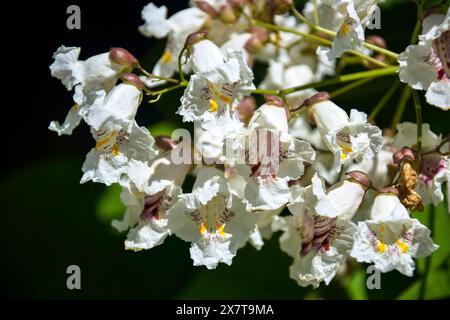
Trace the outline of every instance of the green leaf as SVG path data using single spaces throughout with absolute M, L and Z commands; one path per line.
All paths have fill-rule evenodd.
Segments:
M 175 124 L 171 121 L 162 121 L 154 124 L 150 125 L 149 129 L 153 137 L 154 136 L 155 137 L 159 135 L 169 135 L 169 137 L 176 128 Z
M 357 300 L 367 300 L 368 298 L 366 287 L 366 280 L 367 276 L 363 269 L 359 269 L 359 270 L 355 272 L 346 284 L 346 286 L 350 299 Z
M 446 269 L 445 271 L 431 271 L 428 278 L 425 290 L 425 299 L 439 299 L 446 298 L 450 297 L 450 276 Z M 417 280 L 400 295 L 397 299 L 404 300 L 418 299 L 421 285 L 421 280 Z
M 118 184 L 114 184 L 106 189 L 97 201 L 96 214 L 100 221 L 109 225 L 113 219 L 120 219 L 124 213 L 125 207 L 122 203 L 120 199 L 120 195 L 121 189 Z

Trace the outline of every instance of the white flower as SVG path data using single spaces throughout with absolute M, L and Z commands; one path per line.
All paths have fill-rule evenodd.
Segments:
M 54 54 L 54 62 L 50 67 L 51 75 L 61 80 L 68 90 L 71 90 L 75 85 L 80 84 L 84 87 L 87 87 L 91 90 L 99 90 L 103 89 L 108 91 L 114 86 L 121 73 L 124 69 L 124 67 L 112 61 L 109 52 L 93 56 L 86 60 L 78 60 L 80 48 L 74 47 L 69 47 L 61 46 Z
M 371 219 L 364 222 L 359 222 L 354 244 L 351 254 L 358 262 L 374 263 L 375 267 L 382 272 L 388 272 L 395 269 L 407 276 L 413 276 L 414 264 L 413 258 L 418 258 L 430 255 L 438 246 L 434 244 L 430 236 L 430 231 L 417 220 L 409 218 L 407 210 L 400 202 L 397 196 L 393 194 L 385 194 L 381 193 L 376 196 L 371 213 Z
M 129 161 L 132 159 L 146 163 L 148 163 L 156 156 L 157 152 L 153 147 L 154 139 L 145 127 L 139 127 L 133 119 L 126 127 L 123 127 L 119 130 L 115 129 L 101 128 L 100 130 L 90 129 L 96 141 L 96 146 L 88 153 L 82 168 L 83 176 L 80 183 L 89 181 L 98 182 L 108 185 L 115 183 L 127 184 L 128 178 Z
M 231 157 L 227 154 L 229 164 L 235 165 L 240 174 L 246 180 L 245 195 L 247 210 L 252 211 L 265 211 L 279 209 L 289 200 L 290 194 L 289 181 L 299 179 L 304 173 L 304 162 L 312 162 L 315 154 L 309 143 L 296 139 L 288 133 L 287 116 L 284 108 L 278 107 L 267 102 L 257 110 L 252 117 L 246 130 L 241 136 L 228 136 L 234 144 L 235 158 Z
M 83 118 L 86 113 L 86 109 L 82 105 L 83 97 L 82 90 L 82 86 L 76 86 L 74 96 L 73 94 L 73 99 L 75 103 L 68 112 L 63 124 L 62 125 L 57 121 L 51 121 L 51 122 L 48 128 L 50 130 L 58 133 L 59 136 L 64 135 L 71 135 L 73 131 L 79 124 Z
M 178 71 L 178 56 L 184 45 L 187 36 L 192 33 L 200 30 L 207 21 L 208 15 L 199 9 L 194 7 L 185 9 L 178 12 L 167 19 L 167 9 L 164 5 L 158 8 L 152 2 L 142 10 L 142 17 L 146 23 L 138 28 L 146 36 L 151 37 L 162 38 L 168 36 L 166 47 L 161 57 L 155 65 L 151 73 L 163 77 L 172 77 L 175 72 Z M 147 86 L 151 88 L 165 83 L 165 81 L 154 78 L 148 78 L 142 75 L 141 79 Z M 182 69 L 186 72 L 189 72 L 189 64 L 185 64 Z
M 279 217 L 274 221 L 273 226 L 275 231 L 280 230 L 284 232 L 280 238 L 280 248 L 295 260 L 290 268 L 290 277 L 295 280 L 302 286 L 312 285 L 316 289 L 322 281 L 328 285 L 338 270 L 343 264 L 347 258 L 352 247 L 353 241 L 352 235 L 356 230 L 356 226 L 343 215 L 336 218 L 325 217 L 317 214 L 314 209 L 317 200 L 313 193 L 313 188 L 310 186 L 305 189 L 304 197 L 298 201 L 287 205 L 293 216 L 283 217 Z
M 450 109 L 450 58 L 449 54 L 450 50 L 450 8 L 446 16 L 433 14 L 424 19 L 424 23 L 423 34 L 419 36 L 420 42 L 416 45 L 410 45 L 399 57 L 400 70 L 399 74 L 401 81 L 407 83 L 413 88 L 419 90 L 427 90 L 426 99 L 428 103 L 444 110 Z
M 183 121 L 189 121 L 200 120 L 205 112 L 217 113 L 230 112 L 233 105 L 237 105 L 237 101 L 243 96 L 247 94 L 254 89 L 253 80 L 253 74 L 247 65 L 241 51 L 229 51 L 225 57 L 216 45 L 207 39 L 194 44 L 190 50 L 192 67 L 195 73 L 191 76 L 189 84 L 181 100 L 182 104 L 177 113 L 183 116 Z
M 238 119 L 237 115 L 228 113 L 218 114 L 205 113 L 201 124 L 197 129 L 195 136 L 195 150 L 209 163 L 215 162 L 216 163 L 223 163 L 224 159 L 224 155 L 223 153 L 224 149 L 225 137 L 243 132 L 244 128 L 244 124 Z
M 367 123 L 367 115 L 352 108 L 349 118 L 345 111 L 329 100 L 324 100 L 316 103 L 311 106 L 311 113 L 320 132 L 329 149 L 335 156 L 335 164 L 334 166 L 337 171 L 341 171 L 341 165 L 346 165 L 350 163 L 354 160 L 358 162 L 369 159 L 375 156 L 383 145 L 383 137 L 379 128 Z
M 122 200 L 127 207 L 124 217 L 122 221 L 113 221 L 112 225 L 121 232 L 130 229 L 125 244 L 125 248 L 136 251 L 144 249 L 149 249 L 162 243 L 171 232 L 167 224 L 166 211 L 170 209 L 177 200 L 178 195 L 181 194 L 181 186 L 191 165 L 175 165 L 170 159 L 170 151 L 167 152 L 154 160 L 149 167 L 146 163 L 134 160 L 130 160 L 128 170 L 128 175 L 132 183 L 123 187 Z
M 362 202 L 368 187 L 350 177 L 343 181 L 336 184 L 326 191 L 323 181 L 315 174 L 312 179 L 312 190 L 317 200 L 314 209 L 317 214 L 325 217 L 334 218 L 340 216 L 348 219 L 352 219 Z
M 329 184 L 333 184 L 338 180 L 339 174 L 334 167 L 334 157 L 332 153 L 328 152 L 328 148 L 323 139 L 317 127 L 313 127 L 305 118 L 302 114 L 296 113 L 289 119 L 289 133 L 295 137 L 295 138 L 308 141 L 316 151 L 316 158 L 310 167 L 306 168 L 305 177 L 306 182 L 310 182 L 313 174 L 317 172 L 320 177 L 324 179 Z
M 345 52 L 351 50 L 363 50 L 362 45 L 365 40 L 364 29 L 369 23 L 371 18 L 377 7 L 378 0 L 364 0 L 356 1 L 341 0 L 337 1 L 324 1 L 344 16 L 344 18 L 340 25 L 335 38 L 333 41 L 331 49 L 325 48 L 321 48 L 317 53 L 324 54 L 331 60 L 341 56 Z M 325 6 L 326 11 L 330 11 L 329 7 Z M 340 17 L 338 14 L 339 21 L 341 21 Z
M 421 196 L 424 204 L 432 204 L 436 206 L 445 199 L 442 190 L 442 183 L 449 181 L 450 169 L 449 156 L 442 157 L 437 153 L 429 153 L 421 157 L 419 177 L 419 182 L 417 186 L 417 191 Z M 399 149 L 405 146 L 412 147 L 416 146 L 417 136 L 417 125 L 413 123 L 405 122 L 397 126 L 398 132 L 394 140 L 394 145 Z M 441 135 L 437 135 L 431 131 L 429 124 L 425 123 L 422 126 L 422 152 L 433 151 L 443 140 Z M 449 144 L 447 142 L 440 150 L 448 149 Z
M 241 200 L 230 192 L 229 185 L 221 172 L 213 168 L 203 167 L 198 173 L 192 192 L 179 196 L 179 201 L 167 212 L 168 226 L 173 233 L 185 241 L 192 243 L 190 250 L 191 256 L 195 266 L 203 265 L 210 269 L 215 269 L 220 262 L 230 265 L 239 247 L 247 241 L 255 227 L 259 215 L 246 212 L 245 207 Z

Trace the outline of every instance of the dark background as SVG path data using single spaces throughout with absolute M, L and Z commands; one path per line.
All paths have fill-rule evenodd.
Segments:
M 35 1 L 12 3 L 3 12 L 4 34 L 2 50 L 4 77 L 2 113 L 2 170 L 0 182 L 1 244 L 1 256 L 0 291 L 2 296 L 18 298 L 76 298 L 80 299 L 105 298 L 278 298 L 289 299 L 312 298 L 377 298 L 416 297 L 419 277 L 409 279 L 394 272 L 382 276 L 382 290 L 369 291 L 365 289 L 365 266 L 351 266 L 354 270 L 350 276 L 334 280 L 330 286 L 315 290 L 299 288 L 288 274 L 289 258 L 278 249 L 278 234 L 258 252 L 249 246 L 239 251 L 231 267 L 221 265 L 214 271 L 192 266 L 188 251 L 189 245 L 172 236 L 164 244 L 149 251 L 134 253 L 123 250 L 124 235 L 118 234 L 110 225 L 111 219 L 121 217 L 122 208 L 119 202 L 117 188 L 107 189 L 101 185 L 90 183 L 80 186 L 81 168 L 85 155 L 93 145 L 87 126 L 83 125 L 76 129 L 72 136 L 60 137 L 46 129 L 51 120 L 63 121 L 67 111 L 72 104 L 72 96 L 58 80 L 50 76 L 49 68 L 53 52 L 61 45 L 82 47 L 80 59 L 108 51 L 113 46 L 124 47 L 138 57 L 143 65 L 150 70 L 162 52 L 165 41 L 145 38 L 136 29 L 142 22 L 140 12 L 149 1 Z M 401 52 L 407 45 L 416 20 L 414 4 L 410 1 L 387 1 L 382 10 L 382 29 L 376 32 L 384 36 L 391 50 Z M 154 135 L 169 131 L 181 122 L 173 113 L 177 109 L 182 90 L 166 95 L 156 104 L 144 104 L 139 108 L 138 123 L 149 126 Z M 335 100 L 346 109 L 356 108 L 369 112 L 394 81 L 394 76 L 372 81 L 365 87 Z M 449 114 L 424 105 L 424 121 L 433 123 L 432 128 L 437 132 L 448 133 Z M 80 265 L 82 273 L 82 290 L 72 291 L 66 289 L 66 267 L 72 264 Z M 66 7 L 75 3 L 81 7 L 81 30 L 67 30 L 66 25 Z M 448 252 L 444 251 L 435 266 L 443 270 L 432 282 L 436 286 L 449 281 Z M 389 126 L 398 98 L 398 92 L 378 120 L 380 126 Z M 170 15 L 187 6 L 188 1 L 152 1 L 157 5 L 167 5 Z M 440 206 L 439 225 L 449 226 L 448 217 L 444 215 L 446 207 Z M 408 104 L 404 119 L 414 120 L 413 106 Z M 256 79 L 260 81 L 265 66 L 256 66 Z M 444 228 L 439 241 L 449 241 Z

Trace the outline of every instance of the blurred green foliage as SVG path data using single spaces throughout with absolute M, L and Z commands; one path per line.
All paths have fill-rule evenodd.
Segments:
M 120 218 L 124 209 L 119 198 L 120 189 L 116 186 L 109 188 L 93 183 L 79 185 L 84 154 L 54 154 L 7 173 L 0 181 L 0 210 L 3 214 L 3 240 L 0 245 L 2 253 L 2 294 L 11 297 L 42 298 L 116 298 L 133 299 L 137 298 L 234 299 L 242 298 L 307 299 L 414 299 L 418 297 L 425 264 L 423 258 L 418 263 L 415 277 L 408 278 L 395 271 L 381 276 L 382 290 L 366 290 L 366 265 L 351 263 L 348 267 L 350 271 L 345 277 L 336 277 L 329 286 L 322 286 L 316 290 L 302 288 L 289 278 L 288 268 L 292 260 L 279 250 L 277 233 L 258 251 L 249 246 L 240 250 L 231 266 L 221 265 L 215 270 L 193 267 L 189 254 L 189 244 L 174 237 L 168 238 L 164 244 L 151 250 L 137 253 L 125 251 L 123 246 L 124 234 L 119 234 L 110 225 L 111 220 Z M 426 298 L 439 298 L 450 297 L 450 219 L 446 205 L 442 204 L 436 210 L 435 230 L 432 236 L 440 247 L 432 256 L 431 269 L 426 288 Z M 414 2 L 405 0 L 390 0 L 382 5 L 382 29 L 375 32 L 385 37 L 390 49 L 401 52 L 407 44 L 416 20 Z M 175 114 L 182 91 L 178 90 L 162 97 L 158 103 L 150 105 L 145 103 L 140 107 L 138 122 L 148 126 L 154 135 L 167 134 L 180 125 L 180 119 Z M 394 76 L 372 81 L 366 86 L 337 99 L 337 103 L 347 110 L 355 107 L 368 113 L 395 80 Z M 448 133 L 449 115 L 424 104 L 424 118 L 436 132 Z M 82 290 L 69 291 L 66 287 L 66 268 L 73 264 L 80 265 L 82 274 Z M 398 97 L 398 92 L 376 122 L 381 126 L 389 126 Z M 154 64 L 163 49 L 164 42 L 160 41 L 148 51 L 143 60 L 146 67 Z M 429 223 L 429 207 L 425 212 L 413 214 L 424 223 Z M 412 103 L 407 106 L 404 119 L 415 121 Z M 260 80 L 265 71 L 265 66 L 257 66 L 256 78 Z M 76 130 L 87 130 L 83 127 Z

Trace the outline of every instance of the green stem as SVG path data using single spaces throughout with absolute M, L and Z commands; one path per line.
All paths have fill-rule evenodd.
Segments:
M 400 82 L 396 81 L 395 83 L 382 98 L 375 107 L 370 114 L 368 118 L 368 122 L 369 122 L 373 121 L 378 114 L 387 104 L 387 103 L 400 85 Z
M 398 71 L 398 67 L 394 66 L 386 68 L 360 72 L 338 76 L 324 80 L 319 82 L 311 83 L 300 86 L 285 89 L 281 90 L 267 89 L 257 89 L 252 91 L 253 94 L 271 95 L 275 95 L 279 96 L 282 94 L 286 95 L 295 92 L 310 88 L 319 88 L 327 86 L 353 81 L 365 78 L 372 78 L 379 77 L 396 73 Z
M 181 81 L 172 78 L 155 75 L 154 75 L 150 73 L 141 66 L 139 65 L 138 64 L 137 68 L 139 71 L 143 73 L 146 77 L 151 78 L 155 78 L 161 80 L 163 80 L 169 82 L 175 83 L 179 83 Z
M 319 11 L 318 4 L 318 0 L 314 0 L 314 17 L 315 25 L 320 25 L 320 23 L 318 11 Z
M 395 130 L 397 125 L 400 121 L 403 115 L 405 107 L 410 97 L 411 90 L 409 86 L 404 84 L 401 96 L 399 102 L 397 106 L 396 112 L 394 116 L 393 120 L 391 124 L 391 129 Z
M 429 255 L 426 259 L 425 266 L 425 270 L 422 277 L 421 286 L 420 284 L 419 298 L 420 300 L 424 300 L 425 296 L 426 286 L 428 278 L 431 268 L 431 263 L 432 255 Z M 433 234 L 435 221 L 435 209 L 433 205 L 431 205 L 430 208 L 430 216 L 429 227 L 431 234 Z
M 340 88 L 330 93 L 330 98 L 334 98 L 347 92 L 359 87 L 372 80 L 374 79 L 372 78 L 363 78 L 363 79 L 356 81 Z
M 417 41 L 418 35 L 421 29 L 422 23 L 421 17 L 424 5 L 426 1 L 424 0 L 417 5 L 417 22 L 413 31 L 412 38 L 411 36 L 410 44 L 415 44 Z
M 161 95 L 168 92 L 175 90 L 181 87 L 185 87 L 186 85 L 183 83 L 181 83 L 174 86 L 165 88 L 157 91 L 152 91 L 147 89 L 146 92 L 150 95 L 156 96 L 157 95 Z
M 417 151 L 420 153 L 422 145 L 422 123 L 423 125 L 422 110 L 420 100 L 417 91 L 413 90 L 412 93 L 415 108 L 417 125 Z

